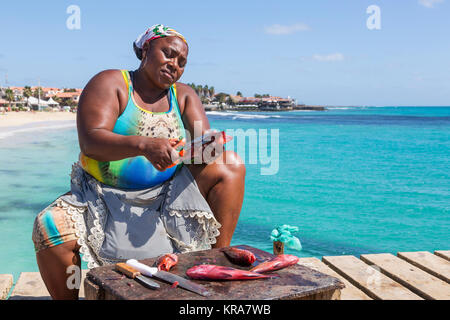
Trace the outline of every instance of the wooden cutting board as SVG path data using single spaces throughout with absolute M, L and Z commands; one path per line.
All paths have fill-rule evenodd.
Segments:
M 105 266 L 92 269 L 87 273 L 85 283 L 85 291 L 86 299 L 92 299 L 107 300 L 111 299 L 138 300 L 209 300 L 213 299 L 224 300 L 303 299 L 340 299 L 340 290 L 345 286 L 339 279 L 324 274 L 307 267 L 298 264 L 284 269 L 273 272 L 279 276 L 278 278 L 247 280 L 219 281 L 191 280 L 202 285 L 212 294 L 207 298 L 178 287 L 173 289 L 170 284 L 156 279 L 152 279 L 160 284 L 161 288 L 157 290 L 152 290 L 143 286 L 135 280 L 121 277 L 121 274 L 114 270 L 114 265 Z M 178 264 L 172 268 L 170 272 L 189 279 L 186 274 L 186 270 L 198 264 L 213 264 L 247 270 L 251 268 L 235 265 L 229 261 L 220 249 L 207 250 L 180 254 Z M 273 254 L 245 245 L 240 245 L 235 247 L 248 250 L 254 253 L 257 259 L 253 266 L 273 258 Z M 139 260 L 146 265 L 153 266 L 157 258 Z

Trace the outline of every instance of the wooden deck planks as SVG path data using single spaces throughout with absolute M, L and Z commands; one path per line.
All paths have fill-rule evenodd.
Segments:
M 434 254 L 449 261 L 450 261 L 450 250 L 437 250 L 439 251 L 435 251 Z
M 339 274 L 346 278 L 350 282 L 369 296 L 374 299 L 389 300 L 422 300 L 422 298 L 417 295 L 374 268 L 368 265 L 354 256 L 323 256 L 322 261 Z
M 342 276 L 338 274 L 317 258 L 309 257 L 311 258 L 300 258 L 298 263 L 302 265 L 318 271 L 325 274 L 335 277 L 341 280 L 345 284 L 345 288 L 341 290 L 340 300 L 373 300 L 369 296 L 353 285 L 346 279 Z
M 376 265 L 385 274 L 423 298 L 428 299 L 433 299 L 446 300 L 450 299 L 450 285 L 444 281 L 428 273 L 389 253 L 382 254 L 371 254 L 361 255 L 360 259 L 367 263 Z
M 398 252 L 397 255 L 398 257 L 419 268 L 448 283 L 450 283 L 450 261 L 446 260 L 445 259 L 426 251 L 420 251 L 418 252 Z
M 22 272 L 19 277 L 16 283 L 9 299 L 12 300 L 47 300 L 51 299 L 51 298 L 39 273 L 37 272 Z
M 0 300 L 5 300 L 9 292 L 12 287 L 13 283 L 13 275 L 9 274 L 0 274 Z
M 43 281 L 39 272 L 22 272 L 19 277 L 9 298 L 11 300 L 50 300 L 51 297 Z M 79 297 L 84 299 L 84 288 L 83 283 L 87 270 L 82 270 L 82 278 L 80 288 Z

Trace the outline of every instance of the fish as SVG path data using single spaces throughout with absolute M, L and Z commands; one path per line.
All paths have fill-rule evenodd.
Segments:
M 204 264 L 192 267 L 186 271 L 186 275 L 192 279 L 203 280 L 249 280 L 265 278 L 271 278 L 272 276 L 256 273 L 230 267 L 221 266 L 215 265 Z
M 254 261 L 255 263 L 256 259 L 255 255 L 251 252 L 247 250 L 235 248 L 236 247 L 231 247 L 220 250 L 227 256 L 227 258 L 233 263 L 239 265 L 246 266 L 250 266 Z
M 279 270 L 295 264 L 299 261 L 299 258 L 293 255 L 286 254 L 282 254 L 275 257 L 270 260 L 263 262 L 251 269 L 249 271 L 257 273 L 263 273 L 265 272 Z
M 166 254 L 158 258 L 157 263 L 157 269 L 160 271 L 169 271 L 172 267 L 176 265 L 178 261 L 178 256 L 175 254 Z

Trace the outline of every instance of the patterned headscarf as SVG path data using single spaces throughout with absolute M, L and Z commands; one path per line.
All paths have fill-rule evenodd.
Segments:
M 187 42 L 183 35 L 178 32 L 170 27 L 166 27 L 161 24 L 156 24 L 149 28 L 136 39 L 133 43 L 133 47 L 137 57 L 140 61 L 142 58 L 142 49 L 145 43 L 158 38 L 173 36 L 176 36 L 180 38 L 187 44 Z

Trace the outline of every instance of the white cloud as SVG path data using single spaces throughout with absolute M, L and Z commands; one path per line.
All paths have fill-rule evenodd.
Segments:
M 332 54 L 324 55 L 314 54 L 312 58 L 317 61 L 324 62 L 331 62 L 340 61 L 344 60 L 344 55 L 340 53 L 334 53 Z
M 305 24 L 301 23 L 296 23 L 298 24 L 288 25 L 283 25 L 275 24 L 271 26 L 267 27 L 265 27 L 265 31 L 267 34 L 278 35 L 283 35 L 290 34 L 301 31 L 305 31 L 310 30 L 309 26 Z
M 425 7 L 429 8 L 433 8 L 435 5 L 436 4 L 442 3 L 445 1 L 443 0 L 419 0 L 419 4 L 420 4 Z

